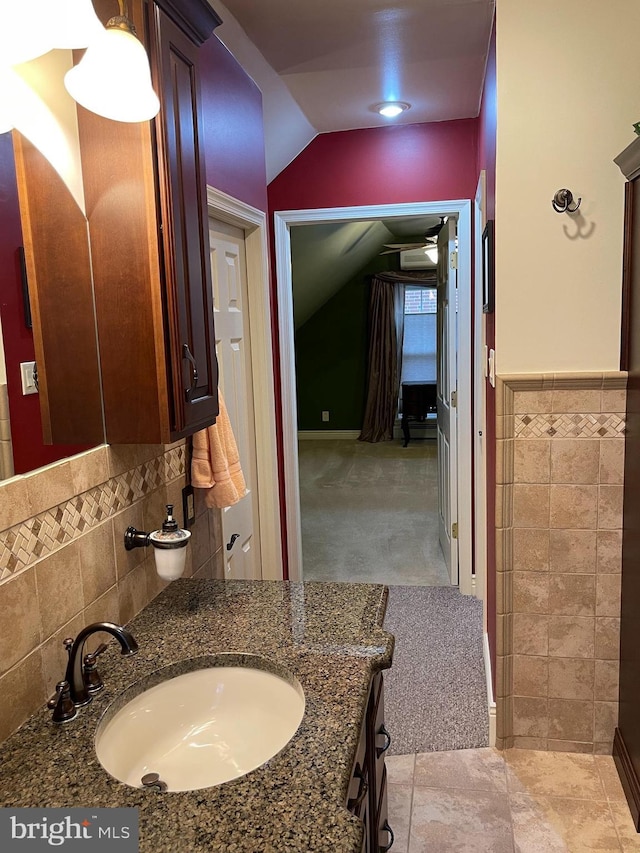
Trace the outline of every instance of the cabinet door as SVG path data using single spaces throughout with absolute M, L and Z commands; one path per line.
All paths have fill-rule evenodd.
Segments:
M 614 755 L 627 796 L 636 828 L 640 828 L 640 628 L 638 617 L 640 602 L 640 574 L 638 567 L 640 560 L 640 420 L 640 177 L 627 185 L 623 335 L 623 346 L 626 350 L 626 367 L 628 371 L 625 455 L 620 642 L 619 720 L 614 743 Z
M 370 847 L 370 794 L 369 789 L 370 777 L 368 765 L 369 759 L 367 747 L 369 734 L 368 727 L 368 717 L 366 713 L 357 749 L 351 778 L 347 794 L 347 808 L 361 820 L 364 826 L 362 853 L 369 853 Z
M 374 714 L 374 747 L 375 763 L 376 789 L 380 792 L 382 785 L 382 779 L 385 768 L 385 755 L 391 744 L 391 737 L 385 725 L 384 718 L 384 694 L 382 678 L 382 673 L 378 676 L 380 680 L 378 689 Z
M 376 825 L 375 834 L 376 844 L 375 848 L 376 853 L 386 853 L 390 850 L 394 843 L 394 834 L 387 817 L 387 783 L 386 768 L 383 768 L 383 772 L 376 815 Z
M 203 158 L 203 135 L 197 67 L 197 47 L 154 3 L 149 3 L 150 25 L 150 43 L 157 88 L 161 101 L 161 112 L 156 124 L 158 156 L 158 190 L 161 220 L 159 224 L 166 301 L 165 306 L 170 354 L 168 368 L 173 400 L 172 427 L 175 439 L 210 424 L 218 413 L 218 373 L 215 352 L 211 279 L 209 264 L 206 183 Z

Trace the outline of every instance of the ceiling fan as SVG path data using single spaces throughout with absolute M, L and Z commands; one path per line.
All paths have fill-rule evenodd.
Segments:
M 440 217 L 439 223 L 427 229 L 424 233 L 424 241 L 419 243 L 391 244 L 384 244 L 385 251 L 380 252 L 381 255 L 412 250 L 424 249 L 422 250 L 435 249 L 437 246 L 437 241 L 438 235 L 444 226 L 448 217 Z

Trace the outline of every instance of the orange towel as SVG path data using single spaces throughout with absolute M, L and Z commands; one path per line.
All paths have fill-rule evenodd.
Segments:
M 238 450 L 222 395 L 219 392 L 219 414 L 215 424 L 193 435 L 192 484 L 195 488 L 208 489 L 204 502 L 209 507 L 226 507 L 235 504 L 245 495 L 247 490 L 239 458 Z

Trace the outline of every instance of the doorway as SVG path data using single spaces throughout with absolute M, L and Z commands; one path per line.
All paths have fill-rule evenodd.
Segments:
M 456 201 L 278 212 L 274 214 L 280 343 L 283 416 L 284 476 L 288 548 L 289 573 L 292 581 L 302 578 L 302 539 L 301 532 L 295 365 L 295 345 L 293 315 L 291 266 L 291 228 L 297 225 L 403 218 L 414 216 L 443 215 L 457 218 L 459 247 L 457 261 L 459 338 L 457 352 L 458 371 L 457 400 L 458 437 L 463 435 L 466 440 L 456 440 L 458 459 L 457 489 L 458 493 L 458 554 L 460 591 L 467 595 L 473 592 L 472 568 L 471 455 L 471 201 Z
M 247 424 L 248 434 L 252 436 L 255 448 L 255 504 L 260 527 L 260 535 L 255 574 L 264 580 L 278 580 L 282 578 L 281 516 L 279 503 L 272 498 L 278 491 L 278 480 L 272 335 L 266 213 L 211 187 L 207 187 L 208 216 L 218 221 L 239 229 L 243 237 L 246 260 L 246 315 L 251 341 L 250 355 L 246 362 L 246 369 L 251 381 L 253 402 Z

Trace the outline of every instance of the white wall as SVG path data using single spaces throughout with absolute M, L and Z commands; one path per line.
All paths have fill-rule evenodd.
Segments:
M 612 159 L 635 138 L 631 124 L 640 120 L 640 2 L 636 0 L 535 0 L 497 0 L 497 70 L 498 116 L 496 195 L 496 365 L 499 373 L 618 370 L 619 355 L 624 179 Z M 555 191 L 565 186 L 582 199 L 579 218 L 556 214 L 550 204 Z

